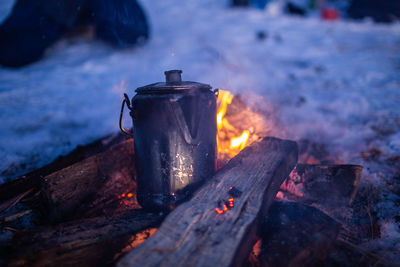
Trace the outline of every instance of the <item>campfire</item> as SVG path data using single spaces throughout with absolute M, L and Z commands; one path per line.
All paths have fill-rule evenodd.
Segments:
M 230 92 L 226 90 L 219 90 L 219 93 L 217 101 L 218 105 L 217 120 L 217 136 L 218 158 L 222 163 L 226 163 L 230 159 L 236 155 L 248 145 L 259 139 L 262 135 L 262 130 L 268 129 L 267 128 L 263 117 L 246 106 L 240 96 L 235 96 Z
M 0 192 L 4 192 L 0 209 L 6 215 L 1 218 L 2 230 L 11 232 L 11 238 L 6 243 L 5 248 L 8 253 L 7 264 L 11 266 L 75 265 L 84 266 L 100 265 L 135 266 L 143 265 L 226 266 L 238 265 L 255 266 L 272 266 L 338 264 L 343 261 L 349 262 L 362 257 L 366 263 L 372 262 L 386 264 L 384 260 L 359 248 L 356 243 L 372 230 L 364 225 L 369 224 L 368 215 L 357 215 L 352 204 L 355 200 L 362 167 L 355 165 L 322 165 L 296 161 L 306 159 L 310 153 L 309 147 L 298 149 L 296 142 L 263 136 L 268 127 L 263 115 L 249 107 L 240 96 L 225 90 L 219 90 L 217 102 L 217 131 L 218 169 L 212 180 L 199 188 L 191 198 L 170 212 L 152 212 L 141 209 L 136 197 L 136 171 L 131 158 L 135 156 L 132 139 L 127 139 L 120 134 L 109 137 L 89 146 L 83 147 L 40 171 L 0 187 Z

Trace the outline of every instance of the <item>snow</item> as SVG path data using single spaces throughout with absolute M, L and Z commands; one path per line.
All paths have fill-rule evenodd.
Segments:
M 389 181 L 399 188 L 400 165 L 391 164 L 389 159 L 400 155 L 400 24 L 375 24 L 370 21 L 356 22 L 344 20 L 326 23 L 317 17 L 306 18 L 288 17 L 272 10 L 265 11 L 254 9 L 229 9 L 226 1 L 165 0 L 161 1 L 141 1 L 152 25 L 152 38 L 146 45 L 124 50 L 116 50 L 98 41 L 84 37 L 62 40 L 53 47 L 42 61 L 21 69 L 0 68 L 0 174 L 0 183 L 49 163 L 60 155 L 66 154 L 80 144 L 85 144 L 118 130 L 118 118 L 123 92 L 133 96 L 136 87 L 163 80 L 163 71 L 170 69 L 182 69 L 184 80 L 199 81 L 240 94 L 258 110 L 274 113 L 269 117 L 273 125 L 270 135 L 298 140 L 303 138 L 326 144 L 330 152 L 344 163 L 364 165 L 362 183 L 374 186 L 382 194 L 377 217 L 381 219 L 383 233 L 381 239 L 370 246 L 386 251 L 388 244 L 400 243 L 399 228 L 392 219 L 399 211 L 400 196 L 387 186 Z M 367 161 L 361 154 L 373 148 L 381 150 L 380 161 Z M 4 18 L 14 2 L 8 0 L 0 2 L 0 19 Z M 261 30 L 268 36 L 263 41 L 256 37 Z M 391 258 L 400 260 L 400 254 L 388 252 Z

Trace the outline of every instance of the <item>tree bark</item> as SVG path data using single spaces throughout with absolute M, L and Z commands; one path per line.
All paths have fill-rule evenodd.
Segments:
M 51 220 L 57 221 L 71 217 L 82 204 L 90 200 L 100 188 L 110 180 L 114 180 L 121 176 L 133 179 L 135 171 L 133 163 L 133 140 L 131 139 L 114 146 L 108 150 L 90 157 L 80 162 L 74 164 L 49 175 L 44 178 L 42 182 L 42 191 L 47 201 L 49 213 Z
M 281 140 L 276 138 L 265 138 L 259 142 L 256 142 L 242 151 L 223 168 L 216 173 L 212 179 L 194 194 L 191 200 L 178 206 L 167 218 L 154 235 L 141 246 L 124 256 L 118 263 L 117 267 L 130 266 L 240 266 L 247 257 L 256 239 L 260 218 L 265 215 L 281 184 L 296 164 L 297 160 L 297 144 L 292 141 Z M 243 193 L 239 196 L 234 196 L 234 207 L 221 214 L 217 214 L 216 208 L 220 201 L 230 198 L 228 191 L 230 187 L 234 187 Z

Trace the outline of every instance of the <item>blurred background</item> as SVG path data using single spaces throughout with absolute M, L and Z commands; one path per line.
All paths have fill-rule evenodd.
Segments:
M 261 134 L 297 140 L 310 140 L 339 162 L 364 165 L 362 180 L 364 187 L 373 187 L 375 194 L 373 214 L 380 222 L 381 238 L 365 245 L 374 247 L 395 262 L 400 262 L 400 213 L 400 78 L 400 0 L 325 0 L 185 0 L 141 1 L 125 0 L 56 0 L 52 1 L 2 0 L 0 4 L 0 159 L 0 184 L 12 180 L 51 162 L 59 156 L 67 154 L 77 147 L 118 132 L 118 120 L 123 93 L 128 93 L 132 98 L 137 87 L 164 80 L 163 71 L 171 69 L 183 69 L 183 80 L 203 82 L 238 95 L 251 110 L 263 116 Z
M 246 101 L 259 101 L 257 109 L 266 109 L 265 114 L 272 118 L 271 125 L 280 123 L 281 127 L 271 127 L 275 135 L 290 138 L 307 138 L 339 146 L 351 145 L 359 152 L 363 147 L 355 142 L 358 138 L 370 139 L 370 127 L 364 127 L 366 123 L 389 125 L 398 116 L 399 60 L 399 1 L 339 0 L 334 1 L 292 0 L 172 1 L 102 1 L 80 0 L 36 1 L 3 0 L 0 5 L 1 64 L 0 73 L 0 157 L 0 182 L 4 182 L 43 165 L 81 145 L 117 131 L 118 112 L 123 93 L 128 92 L 132 96 L 136 87 L 163 80 L 163 71 L 170 69 L 184 69 L 183 79 L 208 83 L 215 87 L 243 94 Z M 389 147 L 397 151 L 400 143 Z M 357 156 L 345 156 L 351 160 Z

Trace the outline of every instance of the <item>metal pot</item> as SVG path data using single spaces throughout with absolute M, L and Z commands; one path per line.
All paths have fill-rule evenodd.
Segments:
M 125 103 L 129 109 L 133 122 L 133 132 L 135 156 L 135 162 L 137 174 L 137 199 L 144 208 L 155 210 L 170 210 L 188 197 L 201 184 L 214 173 L 216 166 L 216 137 L 217 133 L 216 118 L 216 99 L 218 94 L 217 90 L 212 91 L 209 85 L 181 80 L 181 70 L 165 71 L 166 81 L 137 88 L 136 93 L 131 102 L 126 94 L 121 108 L 120 127 L 123 132 L 130 134 L 121 125 Z

